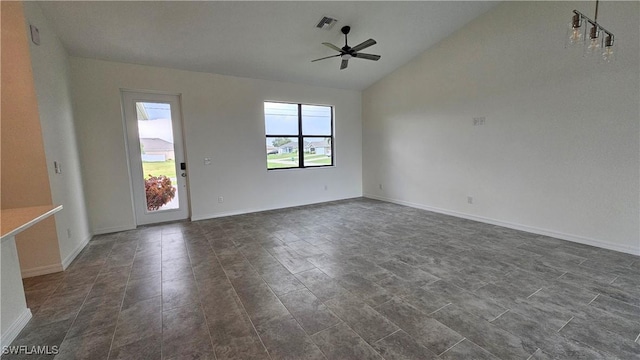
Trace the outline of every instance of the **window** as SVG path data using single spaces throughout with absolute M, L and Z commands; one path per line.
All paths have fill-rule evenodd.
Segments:
M 283 103 L 273 102 L 264 102 L 266 142 L 267 170 L 332 166 L 334 162 L 333 151 L 333 107 L 329 106 Z

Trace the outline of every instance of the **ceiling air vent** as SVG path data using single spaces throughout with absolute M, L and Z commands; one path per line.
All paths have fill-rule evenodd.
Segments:
M 325 30 L 330 30 L 337 21 L 337 19 L 325 16 L 316 24 L 316 28 L 322 29 Z

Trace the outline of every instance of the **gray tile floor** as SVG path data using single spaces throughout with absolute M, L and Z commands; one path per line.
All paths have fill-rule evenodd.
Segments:
M 633 256 L 368 199 L 351 200 L 195 222 L 173 223 L 95 237 L 66 272 L 24 280 L 28 302 L 35 316 L 12 345 L 60 345 L 56 359 L 494 359 L 611 359 L 640 358 L 640 258 Z

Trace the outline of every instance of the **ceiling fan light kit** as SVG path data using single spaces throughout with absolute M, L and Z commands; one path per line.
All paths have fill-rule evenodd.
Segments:
M 312 62 L 337 57 L 341 58 L 340 70 L 346 69 L 348 65 L 348 61 L 353 58 L 358 58 L 368 60 L 377 61 L 382 57 L 379 55 L 360 53 L 359 51 L 374 45 L 377 43 L 374 39 L 369 39 L 353 47 L 348 46 L 348 35 L 350 31 L 350 26 L 345 26 L 341 28 L 341 30 L 345 37 L 345 46 L 341 48 L 328 42 L 321 43 L 324 45 L 334 50 L 339 52 L 339 54 L 334 55 L 312 60 Z

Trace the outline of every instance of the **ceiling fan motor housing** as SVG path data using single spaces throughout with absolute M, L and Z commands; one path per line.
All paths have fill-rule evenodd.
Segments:
M 344 26 L 341 28 L 341 32 L 345 35 L 345 45 L 346 46 L 342 47 L 343 57 L 344 59 L 344 54 L 346 54 L 350 55 L 349 58 L 353 55 L 353 51 L 352 53 L 351 48 L 352 47 L 348 46 L 347 34 L 348 35 L 350 31 L 350 26 Z

